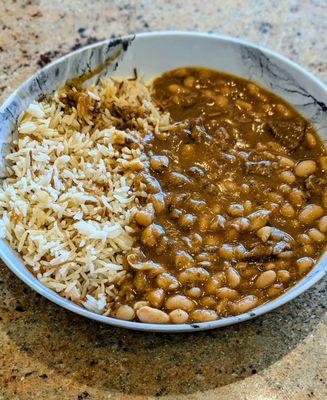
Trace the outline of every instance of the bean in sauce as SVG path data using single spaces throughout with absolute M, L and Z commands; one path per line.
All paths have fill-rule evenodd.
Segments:
M 281 98 L 250 81 L 224 73 L 202 68 L 182 68 L 165 73 L 154 81 L 152 87 L 153 98 L 163 111 L 169 111 L 174 125 L 168 134 L 147 138 L 146 151 L 149 158 L 150 174 L 144 181 L 148 183 L 147 205 L 134 216 L 140 233 L 136 248 L 131 252 L 140 265 L 148 263 L 146 267 L 131 271 L 121 285 L 117 300 L 117 316 L 128 320 L 137 315 L 142 322 L 167 323 L 203 322 L 246 312 L 282 294 L 300 280 L 314 266 L 326 243 L 327 223 L 326 150 L 311 124 Z M 133 296 L 128 300 L 123 289 L 125 285 L 132 287 Z M 146 301 L 134 314 L 135 302 Z

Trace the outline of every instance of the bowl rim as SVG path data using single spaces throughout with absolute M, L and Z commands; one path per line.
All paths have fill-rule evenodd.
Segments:
M 37 278 L 25 267 L 21 269 L 17 267 L 17 260 L 11 260 L 17 254 L 6 241 L 0 240 L 0 256 L 4 262 L 12 272 L 31 288 L 55 304 L 60 306 L 81 316 L 103 323 L 117 327 L 140 331 L 161 332 L 192 332 L 212 329 L 231 325 L 251 319 L 271 311 L 295 298 L 311 287 L 326 275 L 327 267 L 327 262 L 319 262 L 313 269 L 310 274 L 304 277 L 294 286 L 288 291 L 281 296 L 258 307 L 246 313 L 238 315 L 207 322 L 183 324 L 152 324 L 130 321 L 126 321 L 94 313 L 77 305 L 71 301 L 61 296 L 37 280 Z M 13 100 L 22 88 L 27 85 L 42 71 L 46 71 L 70 56 L 117 40 L 130 41 L 136 38 L 182 36 L 190 38 L 197 37 L 218 41 L 237 44 L 261 51 L 265 54 L 272 56 L 279 61 L 295 69 L 312 81 L 327 94 L 327 89 L 323 82 L 301 66 L 282 55 L 274 51 L 248 41 L 230 36 L 211 33 L 187 31 L 154 31 L 127 35 L 123 35 L 115 38 L 102 40 L 68 53 L 50 63 L 43 68 L 38 70 L 29 78 L 22 83 L 3 103 L 0 108 L 0 111 L 6 108 Z M 314 270 L 320 265 L 320 269 Z

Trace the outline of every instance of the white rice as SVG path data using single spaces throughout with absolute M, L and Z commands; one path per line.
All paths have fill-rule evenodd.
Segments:
M 7 156 L 8 176 L 2 183 L 0 191 L 0 233 L 21 255 L 27 266 L 45 286 L 94 312 L 105 314 L 110 314 L 110 306 L 115 296 L 115 281 L 126 273 L 123 268 L 123 255 L 132 248 L 134 240 L 133 235 L 132 216 L 142 196 L 146 196 L 134 182 L 139 170 L 148 168 L 142 153 L 142 136 L 150 131 L 166 131 L 169 123 L 169 115 L 160 113 L 152 102 L 148 89 L 138 81 L 125 81 L 121 83 L 105 78 L 98 85 L 81 90 L 71 89 L 70 94 L 78 93 L 77 105 L 72 107 L 65 101 L 67 93 L 64 88 L 45 100 L 31 104 L 19 119 L 11 154 Z M 112 114 L 113 105 L 121 110 L 127 110 L 129 129 L 123 130 L 118 129 L 119 117 Z M 127 134 L 133 138 L 134 143 L 125 140 Z

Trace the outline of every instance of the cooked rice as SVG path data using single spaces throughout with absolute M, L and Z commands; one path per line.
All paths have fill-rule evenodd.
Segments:
M 95 312 L 107 315 L 115 295 L 115 282 L 125 274 L 123 263 L 123 255 L 132 248 L 134 242 L 132 216 L 145 193 L 135 179 L 140 170 L 148 168 L 143 152 L 142 138 L 146 133 L 164 131 L 169 124 L 169 115 L 160 113 L 153 103 L 148 88 L 138 81 L 127 80 L 120 82 L 104 77 L 99 84 L 86 89 L 65 87 L 45 100 L 31 104 L 19 119 L 11 154 L 6 157 L 8 164 L 8 176 L 3 182 L 0 191 L 0 233 L 21 255 L 27 266 L 43 284 L 71 300 Z

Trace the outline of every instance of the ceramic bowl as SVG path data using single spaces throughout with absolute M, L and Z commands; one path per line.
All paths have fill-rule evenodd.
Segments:
M 78 76 L 103 64 L 110 58 L 115 58 L 113 62 L 91 80 L 95 81 L 102 74 L 112 74 L 122 76 L 131 76 L 135 67 L 146 81 L 170 69 L 185 66 L 205 66 L 234 74 L 253 80 L 287 100 L 311 121 L 323 138 L 327 140 L 327 88 L 314 76 L 288 59 L 271 51 L 234 38 L 209 34 L 178 32 L 152 32 L 103 41 L 86 47 L 64 56 L 39 71 L 16 90 L 1 107 L 0 112 L 0 177 L 5 176 L 4 163 L 4 155 L 8 150 L 12 137 L 12 132 L 19 115 L 32 101 L 52 92 L 65 83 L 67 79 Z M 326 252 L 309 274 L 282 296 L 247 313 L 210 322 L 175 325 L 158 325 L 124 321 L 96 314 L 78 306 L 43 285 L 27 270 L 18 254 L 10 248 L 5 241 L 0 241 L 0 256 L 12 271 L 29 286 L 48 299 L 62 307 L 81 315 L 100 322 L 126 328 L 147 331 L 163 331 L 167 332 L 196 331 L 222 327 L 250 319 L 279 307 L 298 296 L 322 278 L 326 271 L 327 257 Z

